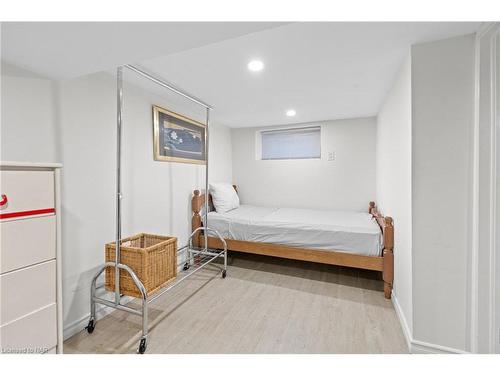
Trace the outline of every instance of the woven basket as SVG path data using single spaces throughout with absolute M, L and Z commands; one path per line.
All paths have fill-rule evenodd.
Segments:
M 145 286 L 148 296 L 160 289 L 170 281 L 177 276 L 177 238 L 141 233 L 134 236 L 122 239 L 120 248 L 121 250 L 121 263 L 130 266 Z M 120 292 L 125 295 L 136 297 L 142 297 L 131 276 L 126 270 L 120 269 Z M 109 291 L 114 291 L 115 287 L 115 267 L 107 267 L 105 273 L 105 288 Z M 106 262 L 115 262 L 116 243 L 109 243 L 105 245 L 105 258 Z

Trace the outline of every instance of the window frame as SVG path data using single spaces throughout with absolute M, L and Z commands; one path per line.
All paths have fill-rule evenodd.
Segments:
M 256 152 L 256 159 L 264 161 L 281 161 L 292 160 L 290 161 L 299 160 L 322 160 L 322 125 L 302 125 L 304 126 L 290 127 L 277 128 L 269 129 L 261 129 L 256 132 L 257 143 Z M 293 157 L 271 158 L 263 158 L 263 138 L 264 134 L 286 132 L 299 131 L 301 130 L 317 130 L 319 133 L 319 156 L 307 157 Z

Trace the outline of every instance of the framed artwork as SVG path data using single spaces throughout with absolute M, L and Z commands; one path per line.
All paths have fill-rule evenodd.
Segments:
M 161 161 L 169 161 L 187 163 L 202 164 L 206 164 L 205 153 L 205 138 L 206 126 L 199 122 L 184 116 L 157 106 L 153 106 L 154 144 L 154 160 Z

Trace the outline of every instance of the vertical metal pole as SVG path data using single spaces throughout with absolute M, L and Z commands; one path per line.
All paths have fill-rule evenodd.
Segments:
M 95 319 L 96 317 L 96 307 L 95 303 L 96 283 L 96 279 L 95 277 L 92 281 L 91 285 L 90 302 L 90 316 L 89 320 L 91 321 Z
M 143 295 L 142 308 L 142 338 L 147 338 L 148 332 L 148 304 L 147 297 Z
M 121 191 L 121 167 L 122 123 L 123 92 L 123 68 L 118 66 L 117 71 L 117 148 L 116 171 L 116 240 L 115 263 L 115 303 L 117 306 L 120 302 L 120 272 L 118 265 L 121 261 L 121 250 L 120 246 L 121 238 L 121 200 L 122 196 Z
M 227 256 L 228 254 L 227 247 L 224 251 L 224 270 L 227 270 Z
M 205 142 L 205 157 L 206 163 L 205 186 L 205 201 L 204 224 L 204 247 L 205 251 L 208 251 L 208 234 L 206 228 L 208 228 L 208 210 L 209 206 L 208 204 L 209 186 L 208 182 L 209 170 L 209 131 L 210 113 L 210 109 L 206 107 L 206 119 Z

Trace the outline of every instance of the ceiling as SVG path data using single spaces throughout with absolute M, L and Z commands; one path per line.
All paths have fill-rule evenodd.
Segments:
M 166 55 L 184 50 L 201 46 L 282 25 L 286 23 L 256 22 L 198 22 L 194 23 L 186 22 L 3 22 L 1 29 L 1 52 L 2 60 L 19 67 L 53 79 L 68 79 L 104 70 L 134 61 L 138 61 Z
M 213 121 L 232 127 L 261 126 L 347 118 L 376 116 L 412 44 L 441 39 L 473 32 L 479 27 L 479 23 L 295 23 L 167 56 L 140 62 L 141 66 L 186 90 L 214 106 Z M 246 64 L 253 58 L 261 59 L 265 64 L 264 70 L 258 73 L 248 71 Z M 290 108 L 296 109 L 297 115 L 292 118 L 286 117 L 285 111 Z
M 107 69 L 126 63 L 134 63 L 214 106 L 212 121 L 232 127 L 260 126 L 373 116 L 377 114 L 412 44 L 426 42 L 474 32 L 479 28 L 480 23 L 453 23 L 447 22 L 427 23 L 331 23 L 168 23 L 36 24 L 2 24 L 2 56 L 8 62 L 53 78 L 64 79 Z M 265 65 L 264 71 L 256 73 L 248 72 L 247 63 L 252 59 L 261 59 Z M 298 114 L 294 117 L 285 117 L 285 110 L 294 108 Z

